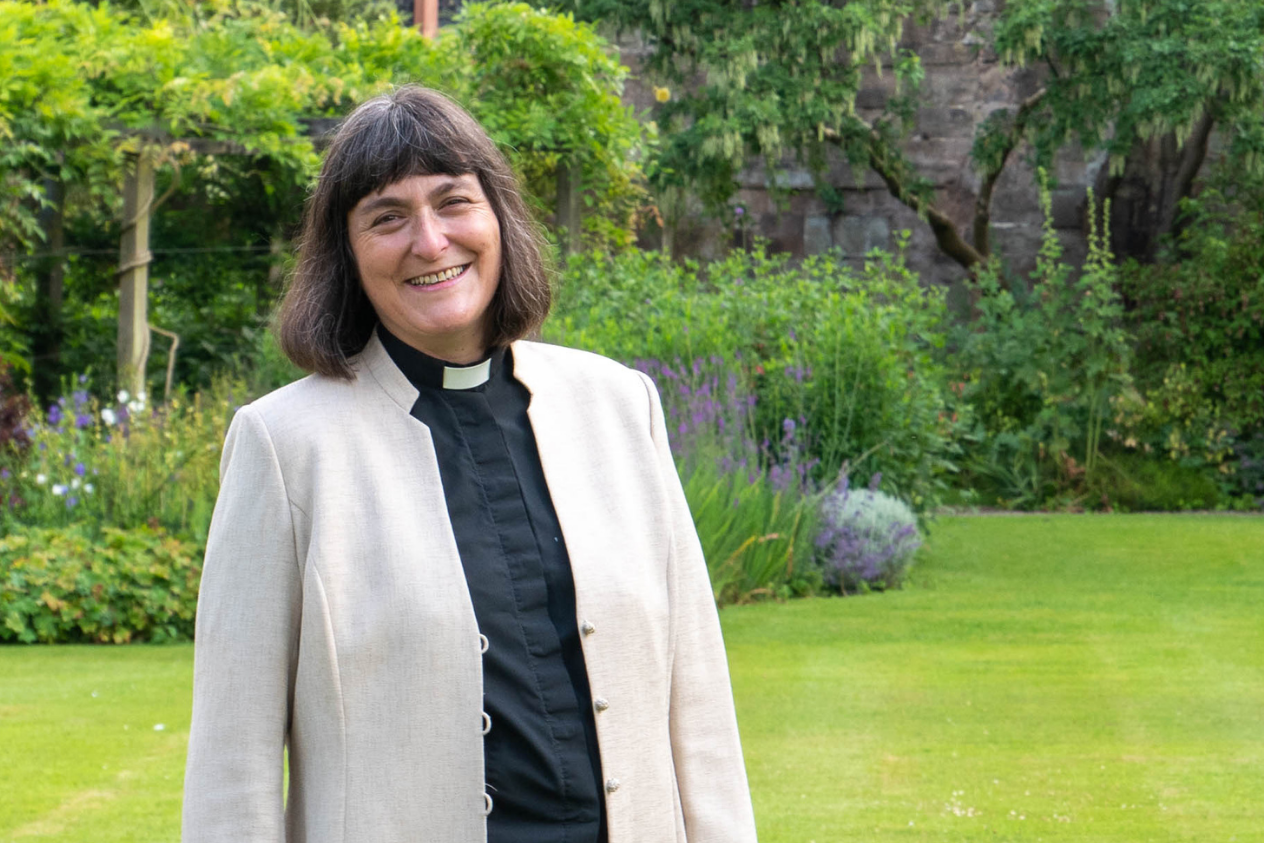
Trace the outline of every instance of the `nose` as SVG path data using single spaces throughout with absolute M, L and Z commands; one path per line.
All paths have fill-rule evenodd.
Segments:
M 449 242 L 440 220 L 432 213 L 424 212 L 418 216 L 415 223 L 412 242 L 412 250 L 414 254 L 428 261 L 432 261 L 438 259 L 447 247 Z

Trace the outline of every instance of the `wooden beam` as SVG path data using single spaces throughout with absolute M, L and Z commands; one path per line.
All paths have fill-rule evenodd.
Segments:
M 127 154 L 124 184 L 124 221 L 120 246 L 119 283 L 118 376 L 119 387 L 135 395 L 144 392 L 145 373 L 150 335 L 147 319 L 147 293 L 148 267 L 152 260 L 149 244 L 150 217 L 154 196 L 154 168 L 151 154 L 143 152 Z

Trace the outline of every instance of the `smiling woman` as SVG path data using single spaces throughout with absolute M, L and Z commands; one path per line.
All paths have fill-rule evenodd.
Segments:
M 537 229 L 529 222 L 510 169 L 485 133 L 461 108 L 434 92 L 410 86 L 362 105 L 337 130 L 306 212 L 299 262 L 279 314 L 281 347 L 314 375 L 239 409 L 225 441 L 220 495 L 208 540 L 197 618 L 194 698 L 183 817 L 185 843 L 250 840 L 271 843 L 414 843 L 420 836 L 445 843 L 690 843 L 752 843 L 755 833 L 720 630 L 705 563 L 670 452 L 658 394 L 648 377 L 595 355 L 523 341 L 548 313 L 549 293 Z M 282 798 L 283 756 L 289 760 L 289 799 Z
M 498 220 L 474 174 L 453 175 L 415 175 L 387 186 L 361 200 L 350 213 L 348 223 L 351 246 L 360 273 L 362 286 L 383 326 L 402 341 L 433 356 L 454 362 L 473 363 L 482 357 L 486 346 L 484 316 L 496 291 L 500 267 L 500 232 Z

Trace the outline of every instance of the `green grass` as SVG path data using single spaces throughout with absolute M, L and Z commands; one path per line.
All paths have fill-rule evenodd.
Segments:
M 899 593 L 727 608 L 723 613 L 748 764 L 763 843 L 850 841 L 1263 841 L 1264 826 L 1264 519 L 1226 516 L 1034 516 L 950 519 L 939 524 L 909 588 Z M 190 698 L 191 648 L 182 647 L 0 647 L 0 841 L 177 841 L 179 795 Z
M 907 591 L 884 595 L 735 608 L 724 615 L 756 810 L 764 843 L 801 841 L 1262 841 L 1264 830 L 1264 519 L 1220 516 L 1036 516 L 954 519 L 937 525 L 921 568 Z

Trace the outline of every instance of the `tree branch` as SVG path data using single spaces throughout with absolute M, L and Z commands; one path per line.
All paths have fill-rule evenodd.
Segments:
M 985 174 L 976 199 L 973 223 L 973 248 L 984 257 L 990 257 L 990 207 L 996 185 L 1012 152 L 1023 140 L 1030 117 L 1043 100 L 1047 91 L 1042 88 L 1020 104 L 1013 121 L 1005 137 L 1005 142 L 998 163 Z
M 901 156 L 893 155 L 886 141 L 876 129 L 856 118 L 865 128 L 863 143 L 869 165 L 882 179 L 891 195 L 927 220 L 941 250 L 969 272 L 986 258 L 961 237 L 953 220 L 924 196 L 911 188 L 907 164 Z M 821 136 L 825 140 L 840 147 L 846 145 L 845 137 L 833 129 L 824 129 Z

